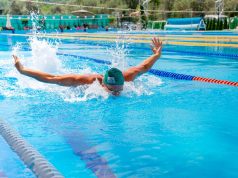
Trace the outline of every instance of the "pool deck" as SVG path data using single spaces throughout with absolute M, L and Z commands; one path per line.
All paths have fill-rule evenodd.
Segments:
M 185 34 L 183 35 L 179 33 L 174 35 L 169 33 L 160 34 L 160 33 L 141 34 L 131 33 L 121 33 L 116 33 L 56 33 L 38 34 L 38 36 L 43 37 L 58 39 L 77 39 L 83 41 L 95 41 L 110 42 L 114 42 L 116 38 L 119 41 L 123 41 L 131 43 L 142 43 L 147 44 L 151 43 L 151 38 L 159 35 L 164 44 L 183 46 L 198 46 L 205 47 L 209 46 L 216 47 L 227 47 L 238 48 L 238 33 L 232 33 L 234 32 L 226 33 L 222 32 L 217 34 L 217 36 L 211 35 L 210 33 L 202 32 L 197 32 L 193 34 Z M 32 36 L 33 34 L 28 33 L 26 34 L 7 34 L 14 36 Z

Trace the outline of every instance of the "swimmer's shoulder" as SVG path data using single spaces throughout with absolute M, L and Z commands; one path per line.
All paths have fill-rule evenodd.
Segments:
M 103 75 L 99 74 L 94 74 L 94 77 L 93 75 L 94 80 L 98 80 L 101 84 L 103 80 Z

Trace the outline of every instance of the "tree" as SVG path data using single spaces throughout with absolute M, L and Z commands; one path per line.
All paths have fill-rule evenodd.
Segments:
M 153 12 L 148 12 L 147 15 L 148 13 L 148 18 L 152 20 L 156 20 L 158 19 L 160 14 L 159 13 L 160 0 L 151 0 L 148 5 L 148 9 L 151 10 L 153 10 Z
M 205 8 L 205 0 L 192 0 L 190 6 L 191 4 L 191 9 L 194 11 L 203 11 Z M 204 16 L 204 13 L 200 12 L 193 15 L 197 16 Z
M 189 13 L 176 13 L 172 14 L 170 13 L 166 13 L 161 15 L 160 11 L 183 11 L 187 10 L 200 11 L 215 11 L 215 0 L 151 0 L 148 5 L 148 10 L 153 10 L 156 12 L 149 12 L 149 18 L 153 20 L 162 19 L 166 19 L 171 16 L 178 17 L 189 17 L 192 15 Z M 20 15 L 23 14 L 29 14 L 29 11 L 38 10 L 38 5 L 41 13 L 46 14 L 64 13 L 69 14 L 73 11 L 79 9 L 79 7 L 73 7 L 65 5 L 66 6 L 59 6 L 43 4 L 36 4 L 30 1 L 23 2 L 16 0 L 0 0 L 0 7 L 3 7 L 4 11 L 4 14 L 8 13 Z M 106 9 L 107 7 L 118 8 L 131 9 L 135 10 L 139 4 L 140 0 L 50 0 L 50 2 L 80 5 L 96 7 L 105 7 L 105 9 L 87 8 L 86 9 L 96 14 L 99 13 L 107 13 L 111 14 L 116 10 Z M 234 11 L 238 10 L 238 0 L 225 0 L 225 7 L 224 5 L 226 11 Z M 234 12 L 235 13 L 231 13 L 225 14 L 234 17 L 232 16 L 238 15 L 238 13 Z M 200 16 L 205 14 L 203 13 L 191 14 L 194 16 Z M 127 16 L 130 12 L 126 11 L 123 13 Z M 119 10 L 120 14 L 124 11 Z M 143 0 L 140 1 L 143 2 Z
M 176 11 L 183 11 L 190 10 L 190 0 L 182 0 L 178 1 L 178 0 L 174 2 L 173 9 L 171 10 Z M 173 13 L 173 17 L 189 17 L 192 15 L 189 13 Z
M 129 8 L 134 9 L 136 9 L 137 5 L 138 7 L 139 1 L 140 0 L 124 0 L 126 4 L 127 4 Z
M 224 28 L 223 20 L 220 20 L 219 23 L 219 30 L 223 30 Z
M 238 1 L 236 0 L 228 0 L 224 1 L 225 5 L 224 4 L 225 8 L 225 11 L 238 11 Z M 237 12 L 234 12 L 227 14 L 232 17 L 235 16 L 237 16 L 238 14 Z
M 206 30 L 210 30 L 210 27 L 211 23 L 210 19 L 207 19 L 205 23 L 206 23 Z
M 60 14 L 64 12 L 63 8 L 60 6 L 54 6 L 51 10 L 52 13 L 55 14 Z
M 144 9 L 143 5 L 140 5 L 140 13 L 141 17 L 142 29 L 146 29 L 147 27 L 147 19 Z
M 171 11 L 173 8 L 173 7 L 175 0 L 164 0 L 161 2 L 161 6 L 163 10 L 167 11 Z M 170 18 L 172 14 L 170 13 L 165 13 L 164 16 L 164 17 L 166 20 L 169 16 Z
M 214 17 L 211 24 L 211 29 L 209 30 L 215 30 L 216 28 L 216 19 Z
M 224 21 L 224 29 L 229 29 L 228 26 L 227 18 L 225 18 Z
M 8 13 L 9 5 L 9 1 L 7 0 L 1 0 L 0 3 L 0 10 L 2 10 L 4 11 L 1 13 L 6 14 Z
M 35 4 L 30 1 L 29 1 L 27 2 L 26 3 L 26 10 L 29 12 L 27 13 L 32 12 L 37 12 L 38 10 L 37 4 Z
M 13 0 L 10 6 L 10 14 L 15 15 L 22 15 L 24 10 L 24 5 L 23 7 L 22 3 L 20 3 L 15 0 Z

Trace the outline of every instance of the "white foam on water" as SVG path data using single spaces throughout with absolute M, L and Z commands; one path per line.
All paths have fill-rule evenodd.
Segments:
M 65 91 L 61 92 L 61 96 L 63 97 L 65 101 L 70 102 L 80 102 L 89 100 L 94 99 L 106 99 L 109 97 L 109 93 L 107 92 L 103 89 L 98 81 L 97 81 L 90 85 L 86 85 L 75 87 L 70 88 L 70 90 Z
M 150 95 L 154 94 L 152 90 L 152 88 L 158 87 L 159 86 L 163 83 L 160 78 L 156 77 L 156 76 L 144 74 L 145 75 L 141 76 L 133 81 L 134 82 L 126 82 L 124 87 L 123 94 L 128 97 L 134 97 L 135 95 L 139 96 L 144 95 Z

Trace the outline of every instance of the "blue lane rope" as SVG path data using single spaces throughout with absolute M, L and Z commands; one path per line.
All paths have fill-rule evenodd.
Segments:
M 196 81 L 212 83 L 228 85 L 233 86 L 238 86 L 238 82 L 227 81 L 223 80 L 219 80 L 210 78 L 206 78 L 195 76 L 188 75 L 175 73 L 171 72 L 168 72 L 160 70 L 154 69 L 150 69 L 148 72 L 154 75 L 162 77 L 166 77 L 174 79 L 183 80 L 192 81 L 192 80 Z M 84 57 L 86 59 L 91 60 L 97 63 L 109 65 L 112 63 L 109 61 L 108 61 L 97 59 L 92 58 Z M 76 57 L 81 57 L 76 55 L 71 55 L 69 56 Z M 62 55 L 67 56 L 67 54 L 61 54 L 63 53 L 59 54 Z
M 153 74 L 158 76 L 171 78 L 175 79 L 184 80 L 193 80 L 193 79 L 195 76 L 188 75 L 175 73 L 171 72 L 168 72 L 155 69 L 151 69 L 150 71 L 149 69 L 149 73 Z
M 58 55 L 68 56 L 82 59 L 93 61 L 97 63 L 109 65 L 112 63 L 110 61 L 102 60 L 93 58 L 82 56 L 71 54 L 59 53 L 55 53 Z

